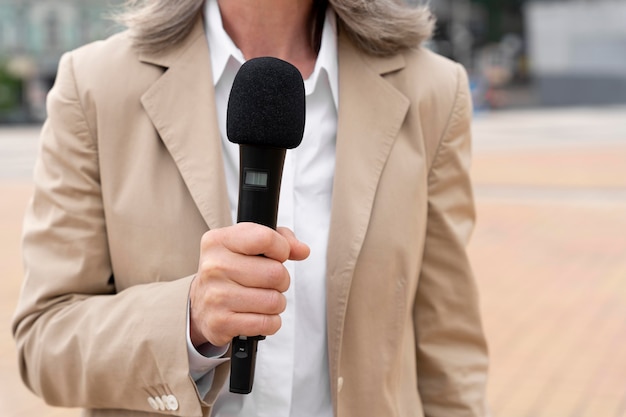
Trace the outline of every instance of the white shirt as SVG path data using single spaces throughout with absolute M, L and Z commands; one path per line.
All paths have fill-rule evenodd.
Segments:
M 337 40 L 335 14 L 329 9 L 326 14 L 321 45 L 313 73 L 305 82 L 306 104 L 306 120 L 303 141 L 299 147 L 287 151 L 280 194 L 278 225 L 291 228 L 299 239 L 310 246 L 311 254 L 307 260 L 298 262 L 287 261 L 285 265 L 291 276 L 291 286 L 286 293 L 287 309 L 281 316 L 282 326 L 278 333 L 259 343 L 254 386 L 251 395 L 230 394 L 227 383 L 219 396 L 212 413 L 215 417 L 238 416 L 295 417 L 332 417 L 332 410 L 328 362 L 326 324 L 326 253 L 330 220 L 332 185 L 334 173 L 338 99 Z M 245 58 L 224 30 L 217 0 L 208 0 L 205 12 L 219 125 L 222 141 L 225 171 L 232 217 L 236 222 L 239 174 L 239 147 L 229 142 L 226 136 L 226 108 L 233 80 Z M 202 395 L 210 387 L 214 366 L 223 360 L 206 358 L 194 350 L 188 338 L 191 372 Z M 202 352 L 206 357 L 224 352 Z

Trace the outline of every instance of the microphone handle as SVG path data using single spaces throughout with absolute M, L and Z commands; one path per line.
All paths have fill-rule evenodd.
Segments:
M 286 149 L 263 146 L 240 145 L 240 169 L 239 196 L 237 222 L 252 222 L 276 229 L 281 180 Z M 258 341 L 265 339 L 265 336 L 240 336 L 232 338 L 232 344 L 230 386 L 230 392 L 241 394 L 250 394 L 253 385 Z

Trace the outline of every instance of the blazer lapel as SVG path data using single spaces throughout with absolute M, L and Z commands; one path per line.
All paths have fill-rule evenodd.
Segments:
M 401 127 L 410 103 L 408 99 L 383 78 L 384 74 L 402 69 L 404 65 L 404 57 L 377 58 L 361 54 L 346 37 L 340 35 L 338 48 L 339 54 L 339 108 L 336 157 L 337 162 L 334 182 L 332 211 L 328 250 L 327 315 L 331 379 L 333 394 L 337 392 L 337 382 L 342 335 L 350 288 L 356 264 L 366 234 L 379 180 L 388 156 Z
M 142 97 L 142 104 L 175 162 L 197 206 L 209 228 L 217 228 L 226 226 L 232 223 L 228 202 L 222 156 L 221 142 L 217 119 L 210 61 L 203 20 L 199 18 L 191 33 L 181 46 L 166 52 L 148 55 L 144 54 L 139 58 L 144 62 L 164 67 L 165 72 Z

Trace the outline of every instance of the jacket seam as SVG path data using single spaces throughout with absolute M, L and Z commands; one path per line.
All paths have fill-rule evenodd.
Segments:
M 87 126 L 87 130 L 91 144 L 94 150 L 98 149 L 97 143 L 95 139 L 95 134 L 86 114 L 85 108 L 80 96 L 79 91 L 78 83 L 76 77 L 75 65 L 74 60 L 74 54 L 70 53 L 68 56 L 69 62 L 69 69 L 71 72 L 71 77 L 77 101 L 79 105 L 81 114 L 86 126 Z
M 429 181 L 437 162 L 445 142 L 456 120 L 456 116 L 458 113 L 460 89 L 461 83 L 460 64 L 457 64 L 456 79 L 456 87 L 453 101 L 449 115 L 433 156 L 428 173 L 428 177 Z

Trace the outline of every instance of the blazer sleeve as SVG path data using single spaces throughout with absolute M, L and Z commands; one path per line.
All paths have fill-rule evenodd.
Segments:
M 487 369 L 487 350 L 480 317 L 477 289 L 466 252 L 466 247 L 473 228 L 475 215 L 472 190 L 469 176 L 471 129 L 471 101 L 466 74 L 462 67 L 458 66 L 456 96 L 430 169 L 428 180 L 428 218 L 422 271 L 420 276 L 414 314 L 418 353 L 417 361 L 418 385 L 426 417 L 475 417 L 487 415 L 485 396 Z
M 85 116 L 79 98 L 73 72 L 72 54 L 62 57 L 55 85 L 48 96 L 48 118 L 42 130 L 40 152 L 34 173 L 35 191 L 24 221 L 23 248 L 25 279 L 12 326 L 18 349 L 21 375 L 27 386 L 53 406 L 135 410 L 154 412 L 154 406 L 171 415 L 201 416 L 201 404 L 189 372 L 186 344 L 187 298 L 192 276 L 173 281 L 138 285 L 117 293 L 111 266 L 99 174 L 98 150 L 94 130 Z

